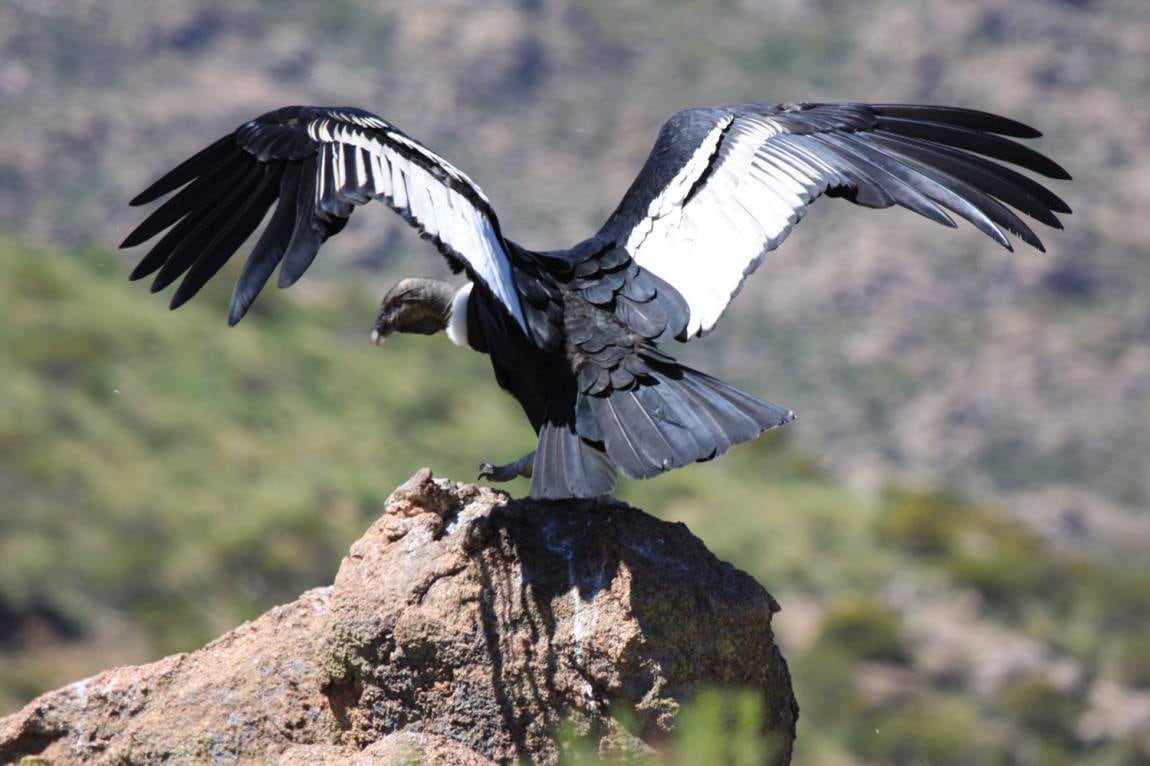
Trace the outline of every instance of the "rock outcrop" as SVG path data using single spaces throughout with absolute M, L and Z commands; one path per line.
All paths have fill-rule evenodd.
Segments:
M 556 761 L 560 723 L 597 743 L 600 752 L 658 750 L 672 729 L 678 707 L 698 689 L 715 686 L 759 690 L 765 703 L 764 729 L 778 745 L 776 762 L 788 762 L 798 714 L 786 665 L 773 642 L 770 620 L 778 605 L 752 578 L 715 558 L 682 524 L 669 524 L 621 504 L 515 502 L 488 488 L 435 479 L 424 469 L 391 496 L 384 515 L 352 547 L 331 587 L 313 590 L 195 651 L 147 665 L 115 669 L 42 696 L 0 723 L 0 763 L 37 755 L 37 763 L 409 763 L 473 764 Z M 608 713 L 627 710 L 625 729 Z

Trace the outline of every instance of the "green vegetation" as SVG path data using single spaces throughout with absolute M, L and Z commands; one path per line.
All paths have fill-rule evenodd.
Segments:
M 853 659 L 904 664 L 909 660 L 909 654 L 900 634 L 900 617 L 898 613 L 886 605 L 856 594 L 849 594 L 830 603 L 823 621 L 819 642 L 848 652 Z
M 992 507 L 968 503 L 949 495 L 934 493 L 891 492 L 876 522 L 879 542 L 917 554 L 950 577 L 956 584 L 973 589 L 981 595 L 987 609 L 1003 620 L 1065 652 L 1094 664 L 1108 652 L 1115 652 L 1122 671 L 1119 677 L 1134 686 L 1146 683 L 1145 636 L 1150 634 L 1150 569 L 1144 561 L 1107 563 L 1052 548 Z
M 1116 654 L 1116 677 L 1124 683 L 1137 688 L 1150 689 L 1150 634 L 1142 633 L 1141 635 L 1132 634 L 1118 641 L 1115 648 Z
M 0 240 L 0 360 L 0 618 L 16 626 L 15 635 L 0 635 L 0 707 L 9 711 L 36 692 L 106 666 L 191 648 L 309 587 L 329 582 L 346 548 L 376 516 L 387 492 L 425 463 L 441 474 L 469 480 L 480 458 L 507 459 L 531 448 L 531 434 L 512 401 L 497 390 L 483 357 L 453 352 L 442 339 L 396 338 L 379 352 L 365 340 L 378 295 L 389 284 L 297 289 L 289 299 L 270 289 L 239 329 L 225 325 L 226 279 L 179 313 L 168 313 L 163 299 L 125 281 L 127 264 L 104 252 L 58 253 Z M 1104 677 L 1135 688 L 1150 685 L 1150 567 L 1143 561 L 1109 563 L 1050 548 L 997 509 L 943 493 L 894 490 L 875 498 L 863 498 L 838 484 L 791 444 L 784 429 L 715 461 L 621 488 L 623 499 L 689 525 L 715 552 L 763 581 L 781 603 L 779 634 L 805 609 L 815 615 L 811 636 L 783 641 L 802 708 L 797 758 L 804 763 L 1136 763 L 1138 750 L 1131 742 L 1083 743 L 1074 732 L 1094 680 Z M 945 599 L 974 593 L 979 621 L 1027 638 L 1078 668 L 1078 675 L 1059 679 L 1031 668 L 987 692 L 972 682 L 969 666 L 923 667 L 924 639 L 907 628 L 917 598 Z M 753 763 L 767 747 L 754 724 L 762 714 L 755 697 L 704 693 L 683 713 L 669 763 Z
M 367 342 L 366 328 L 349 322 L 374 316 L 373 297 L 353 290 L 334 297 L 348 312 L 302 308 L 269 290 L 248 322 L 232 331 L 225 324 L 223 283 L 200 304 L 170 315 L 162 299 L 126 282 L 119 257 L 93 252 L 71 256 L 0 244 L 0 285 L 6 320 L 0 324 L 0 402 L 0 471 L 5 507 L 0 523 L 0 601 L 19 613 L 40 605 L 86 626 L 100 609 L 114 609 L 145 629 L 158 652 L 190 649 L 225 629 L 330 578 L 347 546 L 373 517 L 387 493 L 433 455 L 439 472 L 468 478 L 493 444 L 485 435 L 498 432 L 504 450 L 529 449 L 531 432 L 491 382 L 480 356 L 450 353 L 445 346 L 395 339 L 382 354 Z
M 684 705 L 677 715 L 675 732 L 662 753 L 656 755 L 644 751 L 627 732 L 632 731 L 630 716 L 623 714 L 612 715 L 616 732 L 610 739 L 615 743 L 607 763 L 649 766 L 694 766 L 698 764 L 722 764 L 726 766 L 758 766 L 766 762 L 777 746 L 760 729 L 765 711 L 761 695 L 748 691 L 708 689 L 702 691 Z M 579 732 L 578 727 L 569 724 L 561 726 L 557 736 L 561 749 L 560 766 L 588 766 L 602 762 L 596 738 Z

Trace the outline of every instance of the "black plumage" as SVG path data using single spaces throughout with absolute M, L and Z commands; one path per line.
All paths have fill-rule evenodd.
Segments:
M 194 296 L 266 218 L 267 224 L 243 267 L 229 306 L 229 324 L 239 322 L 277 267 L 281 288 L 300 279 L 325 241 L 343 228 L 355 207 L 379 199 L 406 218 L 471 284 L 454 295 L 447 286 L 397 285 L 384 301 L 375 333 L 448 331 L 452 338 L 490 356 L 497 382 L 517 399 L 539 437 L 535 455 L 491 471 L 494 478 L 529 472 L 533 497 L 591 497 L 611 492 L 618 472 L 641 479 L 715 456 L 793 418 L 793 413 L 678 363 L 663 346 L 709 333 L 766 253 L 780 244 L 818 196 L 838 197 L 865 207 L 901 206 L 950 227 L 959 216 L 1010 250 L 1011 235 L 1040 250 L 1044 248 L 1030 222 L 1058 228 L 1069 206 L 1045 186 L 1006 164 L 1052 179 L 1070 178 L 1057 163 L 1016 141 L 1041 135 L 1028 125 L 984 112 L 944 106 L 786 103 L 692 109 L 667 120 L 648 159 L 619 205 L 598 233 L 570 249 L 535 253 L 506 238 L 486 196 L 463 173 L 381 118 L 355 108 L 286 107 L 251 120 L 173 169 L 131 201 L 138 206 L 172 195 L 123 240 L 128 248 L 162 235 L 132 273 L 133 280 L 154 274 L 153 292 L 182 279 L 172 298 L 173 309 Z

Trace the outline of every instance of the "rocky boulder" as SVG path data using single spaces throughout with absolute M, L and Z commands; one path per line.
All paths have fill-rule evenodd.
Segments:
M 658 750 L 674 727 L 677 710 L 700 688 L 719 687 L 757 690 L 765 702 L 764 730 L 778 746 L 775 762 L 788 762 L 798 714 L 786 665 L 773 641 L 770 619 L 779 606 L 751 577 L 714 557 L 683 525 L 666 523 L 625 505 L 610 503 L 546 503 L 515 500 L 488 488 L 436 480 L 424 469 L 393 494 L 382 517 L 352 547 L 331 587 L 316 589 L 192 653 L 173 656 L 149 665 L 115 669 L 42 696 L 0 723 L 0 763 L 35 755 L 40 763 L 361 763 L 554 763 L 560 754 L 555 731 L 562 724 L 597 743 L 600 752 Z M 625 729 L 608 712 L 627 711 Z

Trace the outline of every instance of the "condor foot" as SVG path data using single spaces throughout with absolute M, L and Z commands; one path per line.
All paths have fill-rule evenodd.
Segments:
M 531 478 L 535 453 L 532 451 L 513 462 L 505 465 L 494 465 L 489 462 L 484 462 L 480 464 L 478 479 L 483 479 L 493 482 L 507 482 L 518 477 Z

